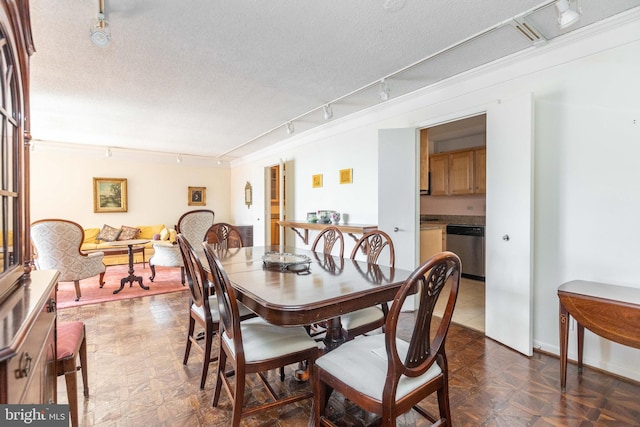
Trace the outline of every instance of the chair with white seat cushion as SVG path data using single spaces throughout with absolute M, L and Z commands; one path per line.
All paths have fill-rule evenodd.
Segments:
M 56 270 L 60 271 L 59 282 L 74 282 L 77 302 L 81 297 L 80 280 L 99 275 L 98 283 L 101 288 L 104 284 L 103 278 L 106 268 L 103 262 L 104 252 L 85 253 L 80 250 L 84 237 L 84 230 L 78 223 L 61 219 L 47 219 L 34 222 L 31 226 L 31 238 L 36 254 L 34 261 L 37 269 L 42 270 Z
M 375 330 L 379 328 L 384 328 L 388 307 L 388 303 L 384 303 L 379 306 L 368 307 L 364 309 L 358 310 L 341 316 L 342 329 L 346 341 L 350 340 L 358 336 Z M 356 260 L 361 257 L 365 257 L 367 264 L 377 264 L 382 254 L 388 254 L 389 264 L 387 265 L 394 268 L 395 260 L 395 255 L 393 242 L 388 234 L 380 230 L 375 230 L 366 233 L 358 240 L 351 253 L 351 259 Z
M 218 333 L 219 327 L 219 316 L 217 300 L 212 288 L 209 284 L 207 273 L 203 267 L 198 254 L 183 235 L 179 234 L 177 239 L 185 268 L 190 294 L 190 303 L 188 333 L 183 364 L 187 365 L 192 344 L 204 351 L 200 388 L 204 390 L 210 363 L 218 359 L 211 356 L 214 335 Z M 241 319 L 247 319 L 256 315 L 242 304 L 239 309 Z M 196 322 L 204 329 L 204 346 L 200 346 L 199 341 L 201 337 L 194 335 Z
M 433 256 L 414 271 L 397 292 L 386 320 L 385 333 L 357 338 L 320 357 L 316 361 L 312 375 L 314 386 L 314 425 L 333 425 L 324 412 L 331 391 L 337 392 L 364 410 L 381 416 L 380 426 L 395 426 L 397 417 L 413 409 L 437 425 L 451 425 L 451 417 L 448 390 L 448 370 L 445 349 L 445 342 L 456 302 L 460 278 L 460 261 L 457 255 L 450 252 L 443 252 Z M 413 326 L 408 335 L 409 342 L 399 338 L 398 323 L 403 303 L 409 295 L 415 294 L 418 305 Z M 439 416 L 435 416 L 416 405 L 432 393 L 437 393 Z M 441 297 L 446 299 L 446 306 L 441 320 L 433 315 L 434 308 Z
M 299 393 L 278 399 L 278 398 L 263 372 L 298 362 L 307 362 L 310 370 L 319 353 L 318 345 L 307 333 L 303 327 L 281 327 L 269 323 L 259 317 L 240 322 L 239 306 L 228 278 L 212 247 L 204 243 L 204 249 L 210 268 L 213 284 L 216 290 L 220 316 L 219 357 L 213 401 L 212 405 L 217 408 L 222 388 L 226 390 L 233 405 L 231 426 L 238 427 L 242 417 L 312 397 L 311 393 Z M 272 401 L 262 403 L 245 409 L 244 395 L 246 380 L 245 375 L 256 372 L 265 386 L 268 394 Z M 228 363 L 235 373 L 235 380 L 231 381 L 225 371 Z

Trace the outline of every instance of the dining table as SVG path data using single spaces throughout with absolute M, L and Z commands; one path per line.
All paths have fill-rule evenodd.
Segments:
M 362 261 L 319 253 L 296 247 L 278 245 L 271 246 L 219 249 L 215 251 L 234 289 L 237 299 L 254 312 L 272 324 L 283 326 L 306 326 L 326 321 L 327 328 L 324 339 L 325 351 L 329 351 L 344 342 L 340 320 L 340 315 L 393 300 L 398 290 L 413 271 L 372 264 Z M 275 255 L 308 261 L 289 265 L 275 265 L 264 261 Z M 205 260 L 202 265 L 208 266 Z

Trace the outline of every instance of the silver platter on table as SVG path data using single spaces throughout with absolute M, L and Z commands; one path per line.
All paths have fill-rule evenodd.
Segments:
M 262 257 L 264 268 L 283 271 L 299 272 L 308 271 L 310 266 L 311 260 L 308 256 L 296 254 L 276 252 L 266 252 Z

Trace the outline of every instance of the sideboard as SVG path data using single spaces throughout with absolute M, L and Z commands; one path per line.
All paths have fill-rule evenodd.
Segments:
M 361 235 L 377 229 L 377 225 L 351 224 L 312 223 L 304 221 L 288 221 L 282 220 L 277 223 L 283 227 L 290 227 L 302 240 L 304 244 L 309 244 L 309 239 L 308 234 L 309 230 L 322 230 L 327 227 L 331 226 L 335 226 L 343 233 L 347 234 L 357 241 L 358 239 L 354 234 L 359 234 Z M 303 234 L 298 230 L 303 230 Z

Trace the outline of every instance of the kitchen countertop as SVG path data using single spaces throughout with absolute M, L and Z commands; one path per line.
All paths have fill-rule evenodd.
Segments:
M 444 228 L 448 225 L 452 224 L 475 225 L 485 225 L 485 216 L 467 216 L 445 215 L 440 216 L 434 215 L 420 215 L 420 229 L 425 229 Z

